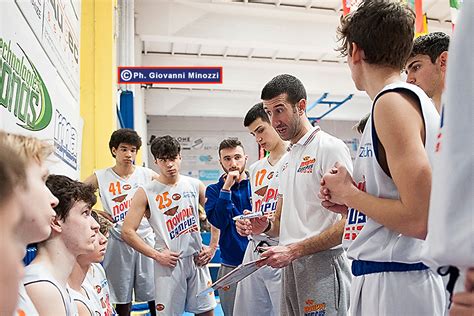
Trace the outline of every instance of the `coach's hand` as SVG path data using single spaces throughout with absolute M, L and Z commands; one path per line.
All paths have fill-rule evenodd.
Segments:
M 261 217 L 250 219 L 237 220 L 235 223 L 237 232 L 242 236 L 246 237 L 253 234 L 257 235 L 262 233 L 268 226 L 269 220 L 267 216 L 261 216 Z M 243 213 L 244 215 L 252 213 L 248 210 L 244 210 Z
M 167 249 L 158 250 L 155 255 L 154 260 L 158 262 L 160 264 L 167 267 L 173 268 L 177 265 L 177 261 L 181 258 L 179 253 L 173 252 L 166 248 Z
M 453 304 L 450 310 L 450 316 L 470 316 L 474 315 L 474 268 L 469 268 L 466 274 L 465 285 L 465 291 L 454 294 L 453 299 Z
M 293 261 L 297 258 L 295 251 L 291 247 L 287 246 L 275 246 L 273 247 L 261 247 L 260 249 L 264 251 L 261 255 L 261 258 L 265 258 L 264 260 L 258 263 L 258 266 L 268 265 L 274 268 L 282 268 L 287 266 Z
M 195 255 L 194 260 L 197 266 L 204 266 L 208 264 L 211 261 L 215 254 L 215 248 L 204 245 L 203 246 L 201 251 L 196 257 Z

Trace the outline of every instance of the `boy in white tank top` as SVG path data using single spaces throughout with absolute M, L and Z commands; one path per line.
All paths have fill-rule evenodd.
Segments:
M 108 226 L 100 223 L 99 215 L 93 211 L 91 214 L 100 226 L 96 231 L 96 238 L 94 244 L 94 249 L 92 252 L 78 256 L 72 272 L 68 279 L 68 283 L 72 297 L 78 309 L 80 315 L 90 313 L 91 316 L 112 316 L 114 311 L 110 302 L 110 294 L 107 281 L 105 277 L 105 272 L 100 264 L 104 259 L 107 247 Z
M 10 157 L 16 160 L 8 172 L 14 174 L 18 172 L 17 168 L 21 168 L 26 178 L 22 182 L 22 176 L 18 174 L 15 185 L 8 185 L 7 179 L 1 182 L 5 189 L 12 189 L 17 185 L 21 186 L 16 190 L 21 190 L 21 198 L 16 199 L 20 211 L 15 214 L 21 215 L 21 222 L 17 225 L 5 224 L 16 217 L 11 217 L 1 221 L 8 229 L 14 229 L 16 236 L 20 238 L 19 243 L 7 243 L 7 247 L 18 245 L 21 249 L 20 257 L 24 257 L 26 248 L 28 244 L 45 240 L 51 233 L 50 221 L 55 214 L 53 207 L 57 205 L 58 201 L 51 193 L 45 183 L 48 173 L 46 165 L 46 160 L 53 151 L 52 145 L 33 137 L 13 134 L 6 134 L 0 131 L 0 145 L 3 154 L 7 154 L 9 158 L 2 159 L 7 165 Z M 22 282 L 19 282 L 17 315 L 38 315 L 38 312 L 28 295 Z M 7 280 L 18 277 L 13 271 L 21 272 L 20 268 L 12 270 L 5 263 L 3 271 L 8 272 L 9 279 L 2 278 L 2 284 L 9 287 L 8 294 L 15 293 L 15 286 L 10 286 Z M 16 299 L 10 299 L 8 295 L 0 294 L 2 298 L 8 299 L 8 303 L 0 302 L 1 314 L 12 304 L 16 303 Z M 10 255 L 5 258 L 13 260 L 16 256 L 15 251 L 1 251 Z M 5 313 L 10 316 L 13 313 Z M 12 205 L 8 207 L 16 208 Z
M 198 205 L 204 203 L 204 185 L 198 180 L 178 174 L 181 161 L 179 142 L 170 136 L 156 137 L 151 144 L 151 150 L 161 174 L 158 179 L 138 189 L 132 201 L 131 207 L 122 228 L 122 238 L 132 247 L 155 261 L 154 279 L 157 292 L 155 298 L 157 315 L 180 315 L 185 311 L 201 315 L 212 315 L 216 304 L 213 293 L 197 298 L 197 294 L 212 283 L 207 264 L 213 257 L 216 245 L 209 247 L 203 245 L 200 234 Z M 143 215 L 147 217 L 155 234 L 155 243 L 154 247 L 146 243 L 137 233 Z M 216 243 L 217 239 L 211 238 Z
M 338 32 L 342 43 L 340 50 L 347 58 L 356 87 L 366 92 L 373 101 L 372 110 L 363 134 L 354 167 L 353 179 L 346 169 L 338 164 L 323 177 L 320 197 L 324 199 L 322 205 L 335 212 L 348 213 L 343 239 L 343 245 L 352 261 L 351 312 L 352 316 L 363 315 L 441 315 L 445 313 L 446 302 L 441 278 L 421 262 L 420 254 L 426 234 L 431 177 L 430 154 L 433 150 L 439 116 L 426 94 L 418 87 L 401 81 L 400 73 L 411 50 L 414 31 L 414 13 L 400 3 L 384 1 L 365 1 L 358 9 L 343 20 Z
M 110 230 L 107 252 L 103 263 L 110 286 L 111 296 L 111 303 L 116 304 L 116 309 L 119 315 L 129 315 L 131 310 L 132 292 L 135 292 L 135 301 L 148 302 L 151 315 L 154 315 L 154 307 L 153 260 L 136 251 L 124 242 L 121 237 L 122 226 L 134 195 L 139 186 L 149 183 L 157 175 L 150 169 L 134 165 L 137 153 L 142 144 L 140 136 L 132 129 L 120 129 L 113 132 L 110 138 L 109 147 L 111 153 L 115 160 L 115 165 L 106 169 L 96 170 L 94 174 L 87 178 L 84 182 L 91 184 L 98 190 L 104 211 L 97 211 L 103 216 L 113 222 L 114 226 Z M 152 246 L 153 243 L 153 232 L 147 220 L 142 218 L 138 232 L 143 239 Z
M 2 268 L 0 271 L 0 315 L 13 315 L 17 304 L 19 285 L 23 268 L 21 260 L 24 253 L 23 245 L 20 241 L 16 232 L 21 223 L 21 217 L 22 211 L 20 202 L 27 182 L 26 170 L 29 162 L 23 157 L 17 157 L 15 150 L 8 144 L 6 132 L 0 131 L 0 206 L 0 221 L 2 224 L 0 227 L 0 251 L 3 255 L 0 259 L 0 264 Z
M 61 175 L 50 175 L 45 183 L 60 202 L 54 208 L 56 215 L 51 224 L 51 234 L 49 238 L 39 243 L 37 257 L 26 267 L 23 282 L 28 294 L 40 315 L 78 315 L 77 307 L 73 302 L 67 288 L 67 280 L 79 255 L 88 253 L 93 250 L 96 237 L 96 231 L 99 226 L 91 215 L 91 208 L 96 202 L 94 188 Z
M 465 136 L 474 134 L 474 128 L 472 123 L 474 94 L 473 90 L 474 74 L 474 61 L 472 57 L 472 34 L 474 30 L 474 3 L 470 1 L 463 1 L 460 14 L 455 26 L 453 35 L 449 50 L 449 59 L 447 69 L 446 90 L 443 96 L 443 103 L 440 126 L 434 157 L 433 176 L 428 227 L 427 244 L 425 251 L 425 257 L 442 264 L 458 265 L 461 273 L 455 287 L 450 311 L 450 315 L 474 315 L 474 254 L 473 231 L 474 215 L 473 211 L 474 199 L 474 175 L 473 171 L 474 161 L 472 137 L 468 140 Z M 462 275 L 467 268 L 466 275 Z
M 244 119 L 244 125 L 255 138 L 257 143 L 265 150 L 269 152 L 269 156 L 263 158 L 251 165 L 249 169 L 251 184 L 253 212 L 262 212 L 270 218 L 275 214 L 278 195 L 279 173 L 283 156 L 287 153 L 287 145 L 279 136 L 272 126 L 263 108 L 263 103 L 258 103 L 248 111 Z M 281 289 L 281 269 L 276 269 L 269 266 L 265 266 L 238 283 L 234 306 L 234 315 L 280 315 Z M 259 246 L 278 246 L 278 237 L 270 237 L 263 234 L 254 236 L 246 232 L 245 220 L 236 222 L 236 227 L 239 234 L 250 238 L 243 261 L 245 263 L 259 259 L 260 255 Z

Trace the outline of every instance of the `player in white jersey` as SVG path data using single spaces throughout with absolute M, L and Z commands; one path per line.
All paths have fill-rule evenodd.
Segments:
M 93 251 L 77 257 L 76 263 L 68 279 L 68 283 L 72 297 L 76 304 L 80 315 L 103 316 L 111 316 L 114 312 L 109 300 L 109 293 L 105 293 L 104 288 L 107 284 L 106 278 L 105 285 L 102 283 L 103 279 L 95 280 L 91 280 L 90 276 L 100 277 L 100 272 L 104 271 L 102 267 L 98 268 L 102 271 L 97 271 L 97 267 L 92 265 L 101 263 L 105 256 L 107 245 L 107 237 L 103 234 L 108 234 L 108 226 L 100 225 L 96 231 L 96 238 Z M 93 218 L 99 223 L 99 217 L 96 212 L 91 212 Z M 98 286 L 102 289 L 97 294 L 103 292 L 102 298 L 95 294 Z M 88 275 L 90 280 L 86 280 Z M 105 272 L 102 277 L 105 278 Z M 93 281 L 94 285 L 89 281 Z
M 406 63 L 405 69 L 407 76 L 406 82 L 416 85 L 421 88 L 432 101 L 439 114 L 441 111 L 441 98 L 445 85 L 445 80 L 448 57 L 448 50 L 450 39 L 448 35 L 442 32 L 433 32 L 415 38 L 410 56 Z M 427 258 L 422 254 L 422 261 L 435 271 L 444 276 L 443 281 L 447 290 L 446 295 L 450 300 L 455 282 L 454 275 L 459 275 L 459 270 L 453 266 L 446 266 L 440 267 L 440 264 Z M 428 245 L 424 242 L 424 249 Z
M 473 89 L 474 75 L 474 62 L 472 55 L 474 24 L 474 2 L 464 0 L 449 49 L 450 58 L 447 67 L 446 90 L 443 96 L 443 103 L 440 128 L 435 148 L 432 185 L 428 226 L 427 243 L 425 257 L 440 263 L 458 266 L 462 272 L 468 268 L 466 277 L 462 276 L 456 284 L 456 291 L 459 285 L 461 291 L 453 296 L 453 302 L 450 312 L 450 316 L 467 315 L 474 315 L 474 252 L 473 233 L 474 177 L 473 168 L 474 164 L 473 145 L 472 141 L 466 140 L 466 135 L 473 135 L 474 129 L 472 122 L 474 95 Z
M 279 236 L 279 245 L 272 247 L 262 247 L 264 251 L 261 256 L 266 259 L 261 263 L 276 268 L 283 268 L 282 279 L 282 292 L 281 315 L 345 315 L 348 308 L 350 274 L 347 259 L 340 245 L 345 219 L 324 209 L 317 199 L 322 174 L 331 168 L 336 161 L 344 161 L 351 169 L 351 160 L 348 148 L 341 140 L 321 131 L 319 127 L 312 127 L 306 115 L 306 91 L 301 81 L 292 75 L 283 74 L 275 77 L 266 84 L 261 94 L 264 106 L 273 126 L 283 140 L 289 140 L 291 144 L 289 152 L 284 158 L 280 173 L 279 194 L 275 219 L 270 221 L 265 217 L 250 220 L 246 229 L 255 234 L 263 232 L 272 237 Z
M 55 214 L 53 207 L 59 202 L 48 189 L 45 183 L 48 173 L 45 161 L 48 156 L 52 153 L 53 149 L 51 145 L 34 137 L 5 133 L 0 131 L 0 143 L 1 153 L 6 156 L 0 160 L 7 165 L 11 165 L 8 170 L 3 176 L 6 180 L 2 181 L 2 196 L 5 200 L 2 204 L 6 210 L 20 208 L 12 217 L 8 212 L 1 215 L 8 214 L 8 218 L 2 219 L 6 231 L 4 237 L 6 241 L 9 237 L 8 232 L 11 228 L 19 238 L 19 242 L 6 243 L 2 246 L 10 248 L 0 252 L 12 254 L 5 258 L 8 262 L 20 264 L 17 256 L 24 257 L 27 244 L 41 241 L 47 238 L 51 233 L 50 221 Z M 9 264 L 5 261 L 2 265 L 3 271 L 8 273 L 8 278 L 1 277 L 1 284 L 8 287 L 8 295 L 0 291 L 0 300 L 1 314 L 15 304 L 17 300 L 10 297 L 15 291 L 16 286 L 9 283 L 20 275 L 13 272 L 20 272 L 23 266 L 13 269 L 8 269 Z M 19 286 L 17 311 L 17 315 L 39 315 L 34 305 L 21 282 Z M 9 196 L 8 192 L 21 194 L 21 198 L 15 199 L 16 206 L 8 201 Z M 11 175 L 15 175 L 15 184 L 9 185 L 8 179 Z M 14 215 L 20 216 L 22 220 L 18 224 L 13 223 L 19 218 Z M 21 250 L 19 255 L 16 251 L 18 245 Z
M 97 307 L 95 306 L 93 301 L 87 296 L 83 288 L 81 286 L 81 291 L 77 291 L 69 287 L 68 292 L 72 301 L 75 306 L 76 307 L 78 316 L 96 316 L 95 312 L 97 311 Z
M 106 274 L 104 269 L 100 263 L 92 263 L 87 273 L 82 286 L 86 293 L 89 298 L 97 304 L 97 302 L 100 306 L 100 315 L 104 316 L 108 316 L 115 315 L 115 311 L 110 301 L 110 291 Z
M 32 263 L 26 267 L 23 282 L 28 294 L 40 315 L 77 315 L 77 309 L 67 290 L 67 281 L 78 256 L 93 251 L 96 237 L 96 230 L 100 227 L 91 215 L 91 208 L 97 202 L 93 187 L 60 175 L 50 175 L 45 183 L 60 202 L 54 208 L 56 215 L 51 224 L 51 235 L 45 240 L 38 244 L 38 253 Z
M 100 316 L 106 316 L 117 315 L 110 301 L 110 291 L 105 271 L 101 263 L 103 261 L 106 250 L 107 240 L 112 223 L 104 217 L 99 215 L 95 212 L 91 213 L 98 222 L 100 226 L 99 230 L 101 235 L 106 238 L 99 241 L 99 247 L 96 252 L 97 256 L 91 264 L 89 269 L 82 284 L 82 287 L 90 299 L 100 306 Z
M 52 274 L 50 270 L 51 266 L 44 262 L 33 262 L 26 267 L 23 282 L 26 289 L 37 307 L 39 315 L 54 315 L 79 316 L 77 307 L 73 300 L 70 290 L 65 282 L 58 281 L 57 277 Z M 43 304 L 37 300 L 39 296 L 42 296 Z M 47 310 L 41 305 L 46 304 L 50 305 Z M 41 294 L 39 288 L 42 287 L 45 292 Z
M 362 136 L 358 153 L 356 158 L 353 179 L 347 170 L 338 164 L 323 177 L 320 197 L 326 199 L 321 203 L 331 211 L 348 213 L 343 242 L 352 263 L 351 312 L 352 316 L 363 315 L 443 315 L 447 306 L 441 278 L 421 262 L 420 253 L 426 233 L 431 177 L 430 157 L 429 153 L 433 150 L 439 116 L 426 94 L 416 86 L 402 82 L 400 73 L 412 48 L 414 29 L 414 13 L 403 4 L 394 2 L 366 1 L 357 10 L 342 21 L 339 33 L 342 43 L 340 50 L 347 58 L 354 82 L 357 88 L 366 92 L 373 101 L 372 111 Z
M 406 63 L 405 69 L 407 76 L 406 82 L 416 85 L 422 89 L 433 102 L 438 112 L 440 112 L 441 104 L 441 98 L 445 85 L 446 66 L 448 59 L 448 49 L 450 39 L 448 35 L 442 32 L 434 32 L 417 37 L 414 41 L 411 53 Z
M 4 132 L 0 131 L 0 221 L 2 224 L 0 227 L 0 253 L 5 254 L 0 259 L 0 264 L 2 268 L 0 271 L 0 315 L 13 315 L 17 302 L 19 286 L 23 269 L 23 265 L 21 259 L 24 252 L 23 246 L 18 237 L 16 231 L 21 224 L 21 215 L 22 211 L 20 202 L 25 190 L 27 179 L 25 171 L 28 165 L 26 157 L 17 157 L 15 150 L 7 143 L 7 136 Z
M 207 264 L 214 254 L 215 245 L 211 247 L 203 246 L 200 234 L 198 205 L 204 203 L 204 185 L 198 180 L 178 174 L 181 161 L 180 146 L 177 140 L 168 135 L 155 138 L 151 145 L 151 150 L 161 174 L 158 179 L 138 189 L 132 201 L 131 207 L 123 225 L 122 234 L 124 240 L 131 246 L 145 255 L 155 260 L 155 287 L 159 290 L 155 298 L 157 315 L 180 315 L 185 311 L 201 315 L 213 315 L 216 302 L 213 294 L 197 297 L 197 294 L 211 284 L 211 280 Z M 154 248 L 146 243 L 136 232 L 144 215 L 146 215 L 155 233 L 155 243 Z M 212 238 L 215 244 L 216 238 Z
M 115 224 L 110 233 L 106 255 L 103 263 L 110 286 L 111 295 L 110 300 L 115 305 L 118 315 L 130 315 L 132 298 L 132 292 L 134 291 L 136 301 L 148 302 L 150 312 L 154 316 L 154 305 L 153 260 L 136 251 L 122 240 L 121 233 L 123 222 L 130 206 L 131 201 L 138 187 L 150 182 L 156 174 L 150 169 L 134 165 L 137 153 L 142 144 L 140 136 L 134 131 L 130 129 L 119 129 L 112 133 L 109 143 L 109 149 L 115 160 L 115 165 L 109 168 L 98 170 L 84 181 L 98 188 L 104 212 L 99 213 Z M 153 232 L 147 220 L 143 218 L 140 225 L 138 233 L 148 244 L 153 245 Z
M 273 128 L 263 107 L 263 103 L 258 103 L 248 111 L 244 119 L 244 124 L 255 138 L 257 142 L 264 150 L 268 151 L 269 155 L 251 165 L 249 171 L 251 182 L 253 212 L 264 212 L 270 219 L 275 214 L 278 194 L 279 174 L 282 158 L 286 153 L 287 144 L 282 140 Z M 237 286 L 234 308 L 234 315 L 280 315 L 281 289 L 281 270 L 265 266 L 240 282 Z M 237 222 L 236 223 L 237 232 L 244 236 L 248 235 L 250 239 L 244 256 L 243 264 L 260 258 L 260 247 L 278 245 L 278 237 L 270 237 L 264 234 L 252 236 L 245 231 L 245 226 Z

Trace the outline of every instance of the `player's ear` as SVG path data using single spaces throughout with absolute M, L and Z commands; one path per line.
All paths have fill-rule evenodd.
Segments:
M 56 215 L 53 220 L 52 220 L 50 225 L 53 231 L 58 232 L 56 233 L 61 233 L 62 231 L 62 225 L 63 221 L 57 218 L 59 217 Z
M 443 71 L 446 71 L 446 69 L 448 58 L 448 53 L 447 51 L 443 51 L 438 58 L 438 61 L 440 66 Z
M 353 42 L 350 44 L 352 49 L 351 51 L 351 55 L 352 63 L 357 63 L 364 59 L 365 57 L 364 51 L 354 42 Z
M 306 110 L 306 106 L 307 104 L 306 99 L 302 99 L 297 103 L 297 107 L 298 113 L 299 115 L 303 115 L 304 114 Z

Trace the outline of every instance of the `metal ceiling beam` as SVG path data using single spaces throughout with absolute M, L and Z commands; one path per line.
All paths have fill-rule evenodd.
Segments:
M 141 39 L 147 42 L 183 44 L 192 45 L 203 45 L 217 47 L 238 48 L 242 48 L 246 49 L 250 48 L 257 49 L 270 49 L 288 52 L 317 53 L 322 53 L 328 49 L 314 46 L 310 46 L 298 47 L 294 45 L 257 41 L 249 41 L 227 40 L 191 37 L 166 36 L 162 35 L 142 35 Z

